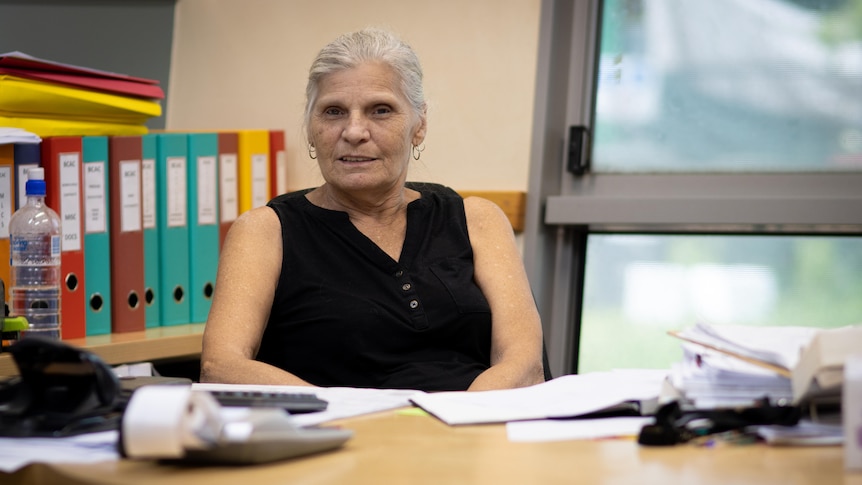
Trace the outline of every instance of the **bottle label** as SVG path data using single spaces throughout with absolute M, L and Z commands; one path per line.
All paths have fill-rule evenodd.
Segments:
M 40 235 L 36 236 L 12 236 L 10 239 L 10 262 L 12 266 L 28 266 L 59 265 L 61 262 L 62 238 L 60 235 Z
M 60 236 L 51 236 L 51 256 L 54 258 L 59 258 L 61 253 L 61 240 Z

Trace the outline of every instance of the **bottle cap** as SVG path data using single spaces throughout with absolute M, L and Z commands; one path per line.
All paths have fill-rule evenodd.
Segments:
M 27 175 L 28 179 L 25 186 L 25 192 L 27 196 L 42 196 L 46 195 L 46 185 L 44 179 L 44 169 L 41 167 L 34 167 L 27 170 Z

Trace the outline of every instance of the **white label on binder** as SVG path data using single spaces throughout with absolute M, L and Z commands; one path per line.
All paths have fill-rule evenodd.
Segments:
M 129 232 L 140 231 L 142 227 L 141 222 L 141 163 L 137 160 L 119 161 L 120 177 L 120 228 L 121 232 Z
M 268 158 L 267 154 L 253 154 L 252 159 L 252 208 L 265 206 L 269 199 L 268 174 Z
M 166 203 L 167 215 L 167 227 L 180 227 L 187 226 L 187 182 L 186 161 L 186 157 L 167 157 L 166 178 L 167 199 Z
M 155 229 L 157 220 L 156 207 L 156 171 L 154 159 L 143 159 L 141 170 L 142 195 L 141 193 L 143 225 L 143 229 Z
M 217 182 L 216 159 L 213 155 L 204 157 L 199 157 L 197 161 L 197 199 L 198 205 L 197 217 L 199 225 L 213 225 L 217 224 Z
M 238 217 L 238 193 L 237 170 L 237 153 L 230 153 L 220 155 L 220 168 L 219 172 L 220 178 L 220 210 L 221 222 L 232 222 Z
M 26 190 L 26 183 L 29 178 L 28 173 L 27 173 L 30 168 L 39 167 L 39 164 L 31 163 L 17 165 L 16 178 L 16 187 L 18 203 L 18 207 L 22 207 L 27 203 Z
M 80 153 L 61 153 L 59 157 L 60 167 L 60 196 L 61 202 L 60 215 L 63 235 L 62 244 L 62 251 L 74 251 L 81 250 L 82 246 L 81 208 L 80 171 Z
M 106 164 L 103 160 L 94 162 L 86 162 L 84 165 L 84 200 L 85 234 L 102 233 L 107 232 L 106 213 L 106 203 L 105 170 Z
M 9 224 L 11 216 L 14 211 L 14 203 L 11 190 L 12 186 L 11 181 L 12 171 L 9 166 L 0 167 L 0 238 L 7 239 L 10 237 L 9 230 Z

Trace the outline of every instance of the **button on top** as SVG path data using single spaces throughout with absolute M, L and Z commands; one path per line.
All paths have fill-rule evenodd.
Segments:
M 403 271 L 402 270 L 398 270 L 397 272 L 396 270 L 395 277 L 401 277 L 403 275 Z

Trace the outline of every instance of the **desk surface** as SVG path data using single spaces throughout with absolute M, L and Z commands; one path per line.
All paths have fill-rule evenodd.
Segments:
M 137 332 L 117 333 L 66 340 L 67 344 L 89 349 L 110 365 L 199 356 L 201 352 L 204 323 L 159 327 Z M 9 353 L 2 353 L 0 357 L 0 377 L 17 375 L 18 371 Z
M 120 461 L 93 465 L 31 465 L 12 475 L 0 475 L 0 482 L 7 484 L 44 484 L 67 483 L 190 485 L 345 484 L 568 484 L 575 483 L 700 484 L 825 484 L 862 485 L 862 473 L 844 473 L 842 447 L 771 447 L 764 445 L 731 446 L 708 448 L 687 445 L 665 448 L 642 447 L 631 440 L 572 441 L 537 443 L 508 442 L 504 425 L 450 427 L 431 417 L 393 412 L 340 421 L 340 425 L 355 431 L 355 436 L 340 450 L 271 464 L 246 467 L 218 467 L 200 468 L 160 465 L 149 462 Z

